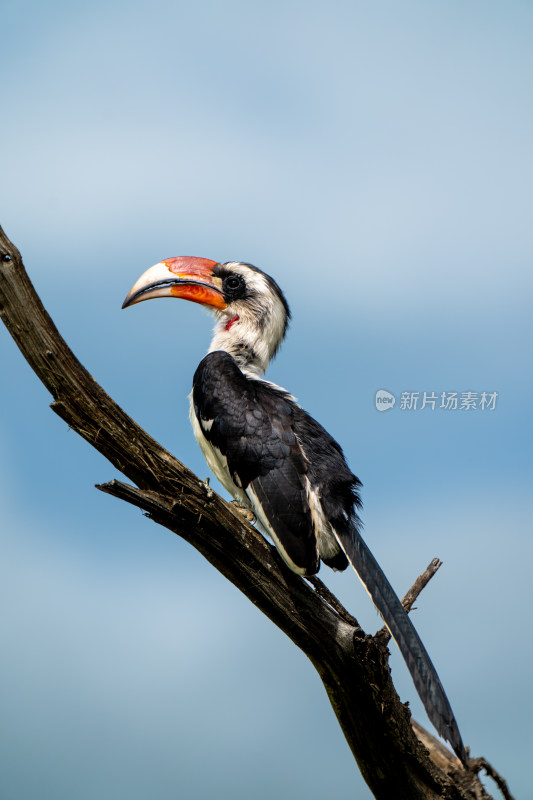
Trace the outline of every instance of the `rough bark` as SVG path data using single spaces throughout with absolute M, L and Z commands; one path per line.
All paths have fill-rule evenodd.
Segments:
M 137 425 L 102 389 L 72 353 L 60 335 L 29 280 L 19 252 L 0 229 L 0 316 L 26 359 L 53 397 L 51 409 L 105 457 L 136 486 L 113 480 L 97 487 L 142 509 L 155 521 L 187 540 L 258 607 L 308 656 L 322 679 L 335 714 L 367 784 L 378 800 L 425 800 L 435 798 L 458 800 L 489 798 L 478 777 L 479 769 L 492 770 L 482 759 L 472 760 L 472 768 L 466 771 L 451 752 L 411 720 L 410 712 L 397 696 L 390 676 L 386 635 L 367 636 L 354 619 L 318 579 L 307 581 L 288 571 L 273 547 L 234 509 Z M 426 574 L 415 584 L 405 602 L 408 608 L 440 564 L 432 562 Z

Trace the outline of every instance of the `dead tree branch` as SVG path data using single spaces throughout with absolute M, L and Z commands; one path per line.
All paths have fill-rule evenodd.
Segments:
M 416 600 L 422 591 L 436 573 L 438 569 L 443 565 L 439 558 L 434 558 L 425 570 L 417 578 L 402 600 L 402 604 L 407 612 L 411 611 Z M 384 642 L 388 642 L 391 638 L 388 628 L 384 627 L 375 635 L 380 637 Z
M 477 768 L 466 772 L 453 755 L 439 761 L 416 737 L 408 708 L 400 702 L 391 680 L 386 643 L 382 637 L 368 637 L 353 618 L 317 579 L 310 584 L 287 569 L 273 547 L 222 499 L 138 426 L 100 387 L 67 346 L 41 302 L 24 269 L 20 253 L 0 229 L 0 316 L 29 364 L 52 395 L 51 409 L 136 485 L 113 481 L 97 487 L 142 509 L 155 521 L 187 540 L 254 603 L 308 656 L 320 675 L 349 746 L 370 789 L 378 800 L 426 800 L 433 798 L 460 800 L 488 797 L 478 779 Z M 425 584 L 417 582 L 405 600 L 409 606 Z

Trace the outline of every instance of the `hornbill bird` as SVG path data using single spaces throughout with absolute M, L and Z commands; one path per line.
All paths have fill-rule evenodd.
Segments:
M 336 570 L 344 570 L 350 563 L 362 581 L 400 649 L 428 715 L 440 735 L 450 743 L 459 759 L 466 765 L 466 755 L 458 726 L 439 678 L 423 644 L 395 592 L 361 536 L 359 481 L 347 466 L 341 447 L 318 422 L 305 412 L 288 392 L 262 377 L 284 338 L 290 317 L 288 304 L 276 281 L 253 265 L 241 262 L 219 263 L 205 258 L 179 257 L 161 261 L 142 274 L 125 299 L 123 308 L 151 298 L 168 297 L 182 298 L 204 305 L 213 312 L 216 320 L 211 346 L 195 372 L 191 397 L 191 418 L 194 434 L 211 470 L 240 505 L 253 512 L 260 528 L 272 539 L 287 566 L 302 577 L 317 574 L 321 561 Z

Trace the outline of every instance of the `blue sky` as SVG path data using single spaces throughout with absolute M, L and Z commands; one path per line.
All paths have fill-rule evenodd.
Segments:
M 531 348 L 533 4 L 526 2 L 216 2 L 43 3 L 6 0 L 3 11 L 2 97 L 8 112 L 1 134 L 3 159 L 0 223 L 22 252 L 28 271 L 52 317 L 79 358 L 126 411 L 203 478 L 208 473 L 188 426 L 187 397 L 193 372 L 209 343 L 211 320 L 199 307 L 184 303 L 154 302 L 121 312 L 122 299 L 141 272 L 161 258 L 183 254 L 256 263 L 276 278 L 290 301 L 294 319 L 287 341 L 268 376 L 290 389 L 339 440 L 364 486 L 366 538 L 400 594 L 436 554 L 446 563 L 420 599 L 414 620 L 441 674 L 467 745 L 494 762 L 518 797 L 533 798 L 527 764 L 531 750 L 530 627 L 525 616 L 531 605 Z M 5 332 L 0 329 L 0 440 L 2 711 L 0 762 L 6 800 L 65 800 L 228 797 L 368 797 L 317 677 L 303 656 L 192 549 L 133 509 L 95 491 L 93 485 L 116 476 L 111 467 L 47 409 L 49 398 Z M 425 409 L 377 412 L 373 398 L 378 388 L 394 392 L 499 392 L 494 411 Z M 370 632 L 380 626 L 377 616 L 353 575 L 324 577 Z M 394 648 L 391 661 L 399 693 L 426 722 L 409 678 Z

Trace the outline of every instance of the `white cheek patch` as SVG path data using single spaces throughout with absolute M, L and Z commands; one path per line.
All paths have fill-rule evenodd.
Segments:
M 287 312 L 283 303 L 264 275 L 238 262 L 228 262 L 225 266 L 244 278 L 253 298 L 235 302 L 231 312 L 233 318 L 226 315 L 219 316 L 215 329 L 209 352 L 224 350 L 234 357 L 248 377 L 256 377 L 263 374 L 282 341 L 287 326 Z

